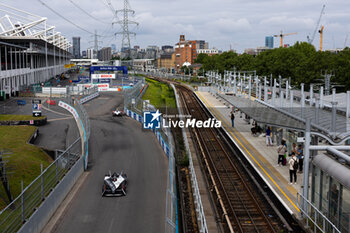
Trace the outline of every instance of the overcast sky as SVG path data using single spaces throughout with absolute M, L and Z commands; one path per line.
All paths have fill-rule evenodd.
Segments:
M 131 38 L 131 44 L 143 47 L 150 45 L 174 45 L 179 39 L 179 34 L 185 34 L 186 39 L 197 40 L 206 40 L 211 48 L 216 47 L 217 49 L 228 50 L 230 45 L 240 53 L 246 48 L 255 48 L 259 46 L 264 46 L 266 35 L 280 34 L 281 29 L 286 33 L 299 33 L 284 38 L 284 43 L 293 44 L 297 41 L 306 41 L 307 35 L 312 35 L 321 11 L 322 5 L 326 5 L 325 12 L 321 20 L 321 25 L 325 25 L 324 32 L 324 49 L 343 48 L 345 41 L 350 31 L 350 0 L 219 0 L 129 0 L 130 5 L 136 12 L 133 20 L 139 22 L 138 28 L 131 24 L 130 29 L 138 34 Z M 104 0 L 42 0 L 59 13 L 83 28 L 92 32 L 96 29 L 99 34 L 106 36 L 101 38 L 100 46 L 110 46 L 113 42 L 120 50 L 121 36 L 113 36 L 114 32 L 120 31 L 120 25 L 111 26 L 113 14 Z M 0 0 L 4 3 L 47 18 L 50 25 L 56 26 L 56 30 L 62 32 L 69 40 L 73 36 L 80 36 L 82 50 L 94 45 L 88 42 L 93 40 L 90 34 L 67 22 L 44 6 L 37 0 Z M 110 0 L 115 9 L 122 9 L 124 0 Z M 72 1 L 99 20 L 95 20 L 73 5 L 70 1 Z M 313 44 L 319 48 L 319 34 L 317 33 Z M 275 47 L 279 46 L 279 38 L 275 38 L 274 43 Z M 346 44 L 350 46 L 350 37 Z M 123 19 L 121 14 L 118 19 Z M 1 17 L 4 12 L 0 12 Z

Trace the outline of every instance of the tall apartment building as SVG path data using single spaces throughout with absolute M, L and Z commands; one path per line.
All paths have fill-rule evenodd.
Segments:
M 74 37 L 72 38 L 73 42 L 73 49 L 72 54 L 75 59 L 79 59 L 81 57 L 80 54 L 80 37 Z
M 180 39 L 178 43 L 176 43 L 175 48 L 175 68 L 178 72 L 184 64 L 193 64 L 195 59 L 197 58 L 197 56 L 196 41 L 189 41 L 185 40 L 185 35 L 180 35 Z
M 112 57 L 111 48 L 112 47 L 106 47 L 102 48 L 102 49 L 98 51 L 98 59 L 101 61 L 110 61 Z
M 203 40 L 196 40 L 197 50 L 200 49 L 208 49 L 209 44 Z
M 88 48 L 90 49 L 87 49 L 87 58 L 89 59 L 93 59 L 94 57 L 94 50 L 92 48 Z

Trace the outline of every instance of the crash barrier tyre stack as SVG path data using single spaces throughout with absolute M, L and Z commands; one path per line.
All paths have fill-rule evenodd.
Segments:
M 22 233 L 40 232 L 69 191 L 83 171 L 83 158 L 79 155 L 80 149 L 79 144 L 80 138 L 77 138 L 63 153 L 58 156 L 56 160 L 52 163 L 44 170 L 41 173 L 33 182 L 23 189 L 20 195 L 5 208 L 0 213 L 0 232 L 4 233 L 11 232 L 24 232 Z
M 199 231 L 205 233 L 209 232 L 208 231 L 205 215 L 200 194 L 198 184 L 194 167 L 191 152 L 189 148 L 189 144 L 186 133 L 184 128 L 183 127 L 182 132 L 185 145 L 186 151 L 189 157 L 189 172 L 191 179 L 191 186 L 193 191 L 194 201 L 196 208 L 197 221 L 200 223 L 199 227 Z M 173 89 L 175 94 L 178 111 L 180 115 L 184 114 L 179 106 L 179 97 L 175 87 L 172 83 L 171 86 Z
M 177 205 L 176 187 L 175 176 L 175 166 L 174 147 L 173 138 L 171 133 L 169 129 L 165 132 L 161 132 L 162 130 L 156 129 L 152 130 L 156 137 L 164 152 L 167 156 L 169 160 L 168 175 L 167 183 L 166 200 L 166 206 L 165 233 L 173 233 L 178 232 Z M 142 124 L 143 120 L 142 109 L 137 109 L 137 103 L 135 100 L 134 108 L 138 113 L 134 111 L 129 110 L 127 106 L 131 106 L 130 105 L 131 100 L 137 98 L 142 102 L 142 97 L 147 88 L 146 84 L 141 90 L 140 88 L 142 84 L 134 86 L 133 90 L 128 90 L 128 92 L 125 96 L 124 109 L 126 115 L 139 122 Z M 155 111 L 155 109 L 152 105 L 148 105 L 149 108 Z M 162 135 L 167 135 L 167 139 Z

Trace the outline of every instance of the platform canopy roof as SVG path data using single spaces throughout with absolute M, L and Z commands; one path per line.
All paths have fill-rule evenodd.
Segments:
M 223 94 L 217 94 L 231 104 L 236 107 L 259 123 L 299 131 L 305 131 L 307 118 L 311 119 L 311 131 L 317 132 L 330 138 L 335 141 L 340 141 L 346 138 L 350 137 L 349 123 L 344 115 L 336 113 L 335 124 L 332 124 L 333 120 L 331 111 L 323 109 L 318 109 L 318 117 L 316 117 L 316 108 L 308 106 L 303 108 L 299 107 L 291 108 L 278 108 L 256 99 L 251 101 L 248 97 Z M 332 129 L 335 125 L 335 130 Z

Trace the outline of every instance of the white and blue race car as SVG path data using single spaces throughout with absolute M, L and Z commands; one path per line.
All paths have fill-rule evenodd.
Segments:
M 127 180 L 127 175 L 124 173 L 117 174 L 116 172 L 111 175 L 112 174 L 106 174 L 104 178 L 104 182 L 102 188 L 102 196 L 126 196 Z

